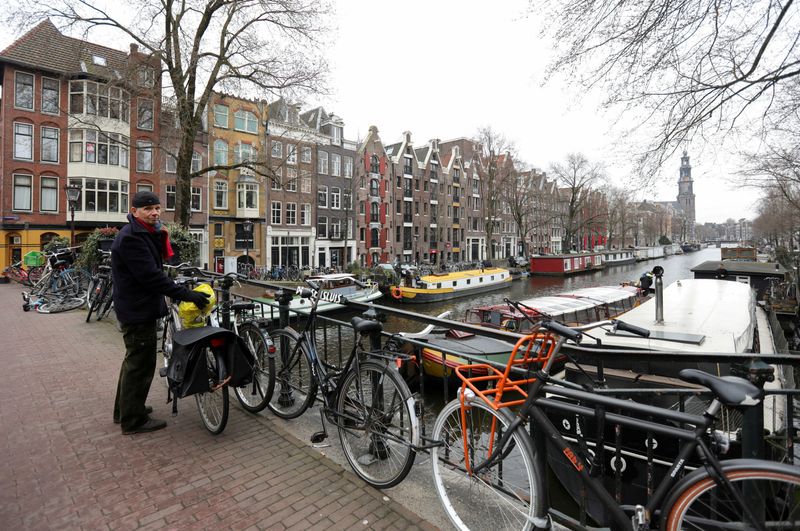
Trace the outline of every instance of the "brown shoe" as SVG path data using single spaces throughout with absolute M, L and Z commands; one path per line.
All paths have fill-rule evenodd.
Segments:
M 167 424 L 164 420 L 149 418 L 146 422 L 136 427 L 132 428 L 128 430 L 124 430 L 121 432 L 125 435 L 153 432 L 165 428 Z
M 152 406 L 146 406 L 146 408 L 145 410 L 147 415 L 151 414 L 153 411 L 153 410 Z M 121 420 L 119 418 L 115 417 L 112 421 L 116 424 L 120 424 Z

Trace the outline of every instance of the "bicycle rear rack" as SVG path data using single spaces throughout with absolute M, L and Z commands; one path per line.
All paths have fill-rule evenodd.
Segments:
M 488 364 L 482 364 L 462 365 L 455 368 L 456 375 L 463 381 L 460 395 L 464 401 L 466 387 L 495 410 L 507 407 L 521 405 L 527 397 L 526 387 L 534 381 L 536 377 L 531 377 L 519 379 L 511 379 L 510 375 L 515 367 L 524 366 L 529 373 L 531 364 L 542 364 L 550 358 L 556 346 L 556 337 L 549 333 L 535 333 L 523 337 L 517 341 L 510 355 L 506 366 L 503 372 Z M 516 393 L 522 397 L 503 402 L 502 398 L 505 393 Z M 469 373 L 478 369 L 485 371 L 487 375 L 471 376 Z

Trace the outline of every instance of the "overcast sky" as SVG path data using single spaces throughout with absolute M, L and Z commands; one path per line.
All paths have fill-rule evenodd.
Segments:
M 631 150 L 619 141 L 638 141 L 622 136 L 622 128 L 611 124 L 631 125 L 626 115 L 603 114 L 599 108 L 602 94 L 583 94 L 566 80 L 555 80 L 543 86 L 543 73 L 550 56 L 550 45 L 540 37 L 537 13 L 527 13 L 527 0 L 506 0 L 492 3 L 473 0 L 406 0 L 402 3 L 359 0 L 337 0 L 334 5 L 327 55 L 331 70 L 329 86 L 333 94 L 323 99 L 310 97 L 303 103 L 308 107 L 321 104 L 344 119 L 346 137 L 355 140 L 364 136 L 371 124 L 377 126 L 385 143 L 397 142 L 404 131 L 410 131 L 417 146 L 433 138 L 444 140 L 473 135 L 481 125 L 489 125 L 515 143 L 521 160 L 546 172 L 552 163 L 562 161 L 569 152 L 582 152 L 592 161 L 603 162 L 613 183 L 629 183 Z M 735 163 L 718 147 L 698 143 L 687 146 L 693 170 L 697 222 L 722 221 L 728 218 L 753 217 L 757 194 L 752 190 L 736 190 L 726 172 L 735 169 Z M 638 199 L 676 200 L 679 160 L 677 153 L 653 188 L 640 192 Z M 0 35 L 0 50 L 12 42 L 15 36 L 3 31 Z M 127 38 L 115 47 L 127 51 Z M 90 39 L 101 44 L 104 39 L 93 34 Z

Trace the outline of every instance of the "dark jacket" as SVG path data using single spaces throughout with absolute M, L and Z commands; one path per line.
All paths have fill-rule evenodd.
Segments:
M 111 249 L 111 259 L 114 287 L 113 291 L 114 307 L 118 321 L 123 324 L 133 324 L 153 321 L 168 314 L 164 295 L 184 301 L 190 290 L 174 283 L 163 270 L 161 232 L 151 234 L 147 229 L 134 220 L 133 215 L 128 214 L 129 224 L 122 228 L 116 237 Z

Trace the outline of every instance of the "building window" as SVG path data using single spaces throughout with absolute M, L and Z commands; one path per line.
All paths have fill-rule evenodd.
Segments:
M 54 177 L 46 177 L 42 176 L 40 183 L 40 211 L 45 212 L 58 212 L 58 179 Z
M 200 172 L 201 168 L 202 161 L 202 157 L 198 152 L 193 152 L 191 163 L 191 172 L 194 173 Z
M 330 206 L 331 209 L 341 209 L 341 189 L 337 187 L 331 187 Z
M 44 77 L 42 79 L 42 91 L 41 112 L 49 114 L 59 114 L 60 110 L 59 106 L 60 100 L 60 84 L 58 80 Z
M 319 216 L 318 219 L 317 233 L 317 237 L 324 239 L 328 237 L 327 228 L 328 226 L 327 221 L 327 217 L 323 216 Z
M 331 175 L 336 176 L 341 176 L 341 156 L 338 154 L 331 154 Z
M 228 128 L 228 107 L 223 105 L 214 105 L 214 125 L 217 127 Z
M 344 189 L 342 195 L 342 208 L 348 211 L 352 209 L 352 196 L 350 190 Z
M 228 202 L 227 198 L 228 194 L 228 183 L 224 181 L 214 181 L 214 208 L 223 210 L 227 210 L 228 206 Z
M 294 168 L 287 168 L 286 177 L 286 183 L 285 187 L 286 191 L 295 192 L 297 191 L 297 170 Z
M 138 68 L 137 74 L 137 82 L 138 86 L 146 88 L 153 88 L 155 85 L 155 70 L 152 66 L 143 65 Z
M 327 208 L 328 204 L 328 187 L 320 185 L 318 188 L 318 207 Z
M 370 169 L 371 173 L 379 174 L 380 172 L 380 168 L 379 159 L 377 155 L 373 154 L 370 159 Z
M 379 195 L 379 180 L 377 179 L 370 179 L 370 195 L 374 197 L 378 197 Z
M 282 148 L 282 143 L 278 141 L 273 141 L 272 143 L 271 154 L 272 157 L 281 158 L 283 153 Z
M 254 183 L 237 183 L 237 204 L 239 209 L 258 209 L 258 185 Z
M 306 226 L 310 226 L 311 222 L 311 204 L 306 203 L 301 205 L 300 216 L 300 225 Z
M 365 241 L 366 229 L 363 227 L 362 226 L 359 230 L 359 241 L 363 242 Z
M 153 184 L 137 183 L 136 190 L 137 192 L 144 191 L 153 191 Z
M 282 214 L 281 207 L 281 202 L 277 201 L 273 201 L 271 204 L 271 222 L 273 225 L 277 225 L 281 224 L 281 218 Z
M 191 187 L 191 211 L 198 212 L 202 210 L 202 191 L 200 187 Z
M 293 165 L 297 163 L 297 146 L 289 144 L 291 145 L 287 145 L 287 163 Z
M 33 160 L 33 143 L 32 139 L 33 131 L 33 124 L 14 123 L 14 158 L 22 160 Z
M 145 140 L 137 140 L 136 157 L 137 165 L 136 170 L 139 172 L 152 172 L 152 142 Z M 88 149 L 87 151 L 87 163 L 88 161 Z
M 28 211 L 32 210 L 32 176 L 28 175 L 15 175 L 13 177 L 14 188 L 13 195 L 13 210 Z
M 296 225 L 297 219 L 297 203 L 286 203 L 286 225 Z
M 153 130 L 154 124 L 154 104 L 153 100 L 149 99 L 138 98 L 137 103 L 137 128 L 144 130 Z
M 309 147 L 305 146 L 301 148 L 301 162 L 306 163 L 311 163 L 312 159 L 312 152 L 311 147 Z
M 57 163 L 59 160 L 59 142 L 60 132 L 59 128 L 43 127 L 41 129 L 41 158 L 42 162 L 52 162 Z
M 165 185 L 166 195 L 166 200 L 165 207 L 167 211 L 171 211 L 175 210 L 176 206 L 176 185 Z
M 301 181 L 301 192 L 303 193 L 310 194 L 311 192 L 311 178 L 309 177 L 303 177 Z
M 240 110 L 235 113 L 234 129 L 237 130 L 257 134 L 257 129 L 258 121 L 255 115 L 251 112 Z
M 126 213 L 128 209 L 128 183 L 116 180 L 88 178 L 84 180 L 84 192 L 81 197 L 83 201 L 84 207 L 87 212 L 116 213 Z M 75 183 L 80 185 L 80 181 L 72 181 L 71 179 L 70 184 Z
M 215 223 L 214 226 L 214 236 L 217 237 L 222 237 L 223 235 L 223 224 L 221 223 Z
M 372 202 L 370 208 L 370 222 L 379 222 L 379 204 L 376 202 Z
M 328 153 L 323 151 L 318 151 L 318 173 L 323 174 L 328 174 Z
M 127 92 L 119 88 L 88 81 L 70 81 L 70 112 L 74 114 L 95 114 L 99 116 L 120 120 L 129 123 L 129 108 L 130 96 Z
M 353 178 L 353 167 L 354 161 L 353 157 L 345 156 L 344 159 L 344 178 Z
M 228 146 L 226 142 L 218 139 L 214 141 L 214 161 L 215 165 L 228 165 Z
M 15 83 L 15 99 L 14 106 L 17 108 L 29 110 L 34 110 L 34 75 L 20 72 L 16 72 Z
M 85 155 L 85 162 L 114 165 L 118 165 L 127 168 L 129 153 L 129 137 L 113 133 L 105 133 L 94 130 L 70 129 L 69 134 L 69 162 L 81 162 Z
M 239 143 L 234 146 L 234 164 L 246 163 L 249 162 L 256 162 L 257 158 L 257 151 L 250 144 L 244 143 Z
M 165 154 L 165 171 L 168 173 L 176 173 L 177 169 L 177 161 L 174 156 L 170 154 Z

